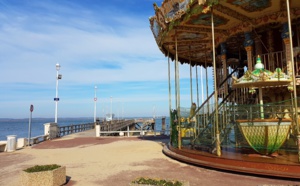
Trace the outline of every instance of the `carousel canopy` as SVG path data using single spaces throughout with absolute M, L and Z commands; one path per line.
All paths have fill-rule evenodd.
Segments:
M 228 59 L 240 59 L 241 54 L 245 51 L 245 38 L 249 32 L 254 34 L 271 27 L 278 27 L 288 21 L 286 0 L 164 0 L 160 7 L 154 3 L 155 15 L 150 18 L 151 29 L 158 45 L 161 51 L 166 55 L 169 55 L 174 61 L 177 47 L 178 60 L 182 63 L 190 63 L 194 65 L 212 66 L 212 35 L 214 32 L 215 38 L 215 43 L 217 54 L 226 54 Z M 300 0 L 290 0 L 290 14 L 294 24 L 300 23 Z M 211 18 L 213 13 L 214 30 L 212 30 Z

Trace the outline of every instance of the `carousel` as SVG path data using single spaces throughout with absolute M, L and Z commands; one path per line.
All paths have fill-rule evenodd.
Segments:
M 300 131 L 299 127 L 300 113 L 298 98 L 300 81 L 300 21 L 300 0 L 164 0 L 161 5 L 154 4 L 155 15 L 150 18 L 151 30 L 159 48 L 164 55 L 168 57 L 170 126 L 171 132 L 169 145 L 165 146 L 163 152 L 170 157 L 189 163 L 230 171 L 289 178 L 300 178 Z M 180 90 L 187 87 L 180 86 L 180 65 L 188 65 L 190 69 L 190 105 L 183 105 L 180 96 Z M 174 86 L 170 73 L 171 62 L 174 62 Z M 213 74 L 213 81 L 209 80 L 208 74 Z M 201 79 L 199 80 L 198 72 L 200 68 Z M 209 87 L 213 87 L 213 91 L 209 93 Z M 173 94 L 171 88 L 175 86 Z M 200 81 L 202 86 L 197 86 Z M 195 80 L 197 85 L 193 87 Z M 203 97 L 201 103 L 199 97 Z

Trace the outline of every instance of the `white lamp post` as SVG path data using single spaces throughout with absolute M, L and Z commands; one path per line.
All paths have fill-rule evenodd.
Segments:
M 110 97 L 111 101 L 111 123 L 113 119 L 112 108 L 112 96 Z
M 58 97 L 58 80 L 62 78 L 62 75 L 57 73 L 59 72 L 57 71 L 59 71 L 61 66 L 57 63 L 56 66 L 56 72 L 57 70 L 56 79 L 56 97 L 54 98 L 55 104 L 55 123 L 57 123 L 57 110 L 59 98 Z
M 95 92 L 94 99 L 94 122 L 96 122 L 96 109 L 97 97 L 96 93 L 97 89 L 97 86 L 94 87 Z

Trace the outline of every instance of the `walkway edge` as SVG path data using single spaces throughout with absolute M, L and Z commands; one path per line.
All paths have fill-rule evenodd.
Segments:
M 281 164 L 267 163 L 265 162 L 263 163 L 251 161 L 244 161 L 219 157 L 212 155 L 213 156 L 208 156 L 194 153 L 190 150 L 179 150 L 174 148 L 169 144 L 164 146 L 163 153 L 172 158 L 180 161 L 199 166 L 202 166 L 222 170 L 228 171 L 232 171 L 236 173 L 244 173 L 265 176 L 269 176 L 281 178 L 287 178 L 300 179 L 300 165 L 291 165 Z

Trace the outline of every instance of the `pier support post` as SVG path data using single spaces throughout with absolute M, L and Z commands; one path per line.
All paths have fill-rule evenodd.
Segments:
M 164 116 L 162 119 L 162 131 L 164 135 L 165 133 L 166 127 L 165 122 L 166 118 Z
M 127 125 L 127 137 L 129 137 L 129 125 Z
M 59 133 L 60 132 L 58 128 L 57 123 L 48 123 L 44 124 L 44 135 L 48 135 L 48 139 L 53 139 L 57 137 L 58 137 Z
M 96 125 L 96 137 L 100 137 L 100 125 Z

